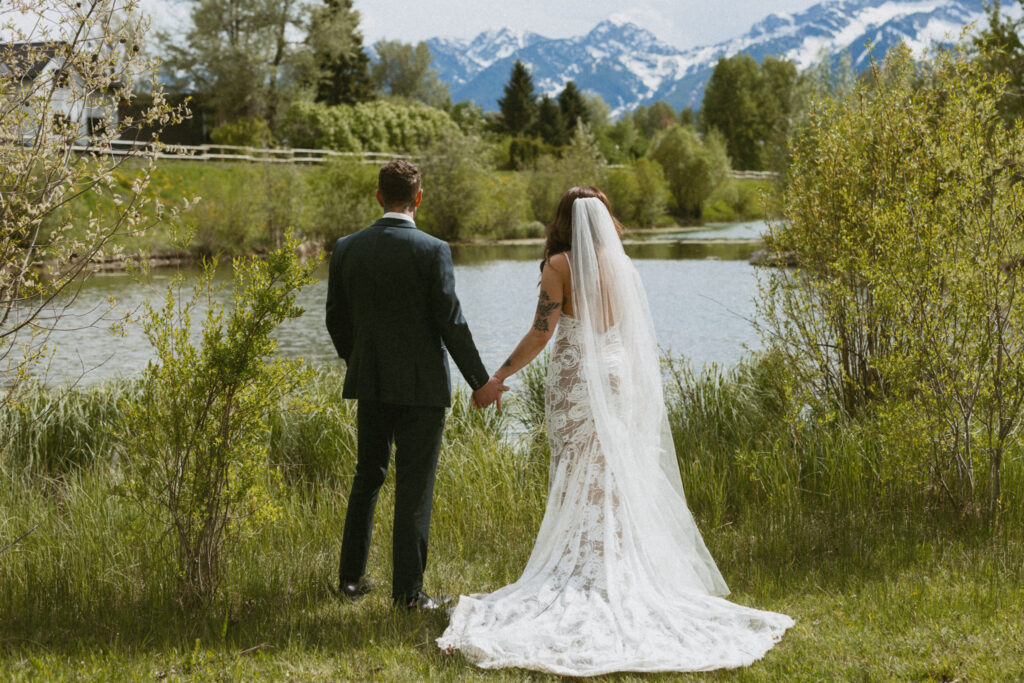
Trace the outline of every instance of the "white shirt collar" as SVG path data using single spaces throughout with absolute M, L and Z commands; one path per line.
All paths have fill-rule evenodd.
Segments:
M 381 217 L 384 218 L 402 220 L 413 223 L 415 226 L 415 220 L 407 214 L 396 212 L 387 212 Z

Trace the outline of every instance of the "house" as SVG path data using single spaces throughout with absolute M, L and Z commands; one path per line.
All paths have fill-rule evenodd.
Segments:
M 82 78 L 74 68 L 68 68 L 63 55 L 68 47 L 66 42 L 40 42 L 0 43 L 0 82 L 8 92 L 15 92 L 12 99 L 23 98 L 23 105 L 33 111 L 21 127 L 23 144 L 33 144 L 44 115 L 54 127 L 71 125 L 72 144 L 86 145 L 95 137 L 101 134 L 105 127 L 116 126 L 118 122 L 118 103 L 112 91 L 86 93 Z M 52 97 L 45 98 L 52 90 Z

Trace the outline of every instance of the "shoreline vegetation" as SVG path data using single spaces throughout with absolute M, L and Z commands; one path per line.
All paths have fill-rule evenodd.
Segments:
M 0 547 L 30 528 L 36 530 L 0 555 L 0 668 L 15 680 L 101 678 L 366 680 L 382 676 L 390 680 L 522 680 L 523 670 L 483 672 L 433 646 L 446 624 L 444 615 L 395 613 L 388 605 L 393 479 L 382 490 L 368 573 L 379 589 L 356 605 L 336 601 L 325 586 L 332 578 L 355 453 L 354 405 L 340 399 L 342 372 L 315 367 L 306 381 L 281 399 L 269 414 L 270 488 L 280 513 L 233 542 L 221 592 L 202 609 L 184 608 L 173 600 L 178 581 L 161 526 L 123 496 L 127 483 L 117 431 L 122 409 L 140 391 L 137 382 L 121 381 L 60 393 L 38 392 L 1 418 L 20 436 L 0 452 Z M 733 590 L 731 600 L 793 615 L 797 623 L 781 644 L 749 668 L 708 674 L 709 680 L 929 679 L 1012 679 L 1024 676 L 1024 628 L 1019 615 L 1024 596 L 1024 547 L 1020 537 L 1024 474 L 1020 454 L 1007 462 L 1004 516 L 988 521 L 962 518 L 902 470 L 883 422 L 868 418 L 843 422 L 800 406 L 784 361 L 771 353 L 751 356 L 733 368 L 692 372 L 678 360 L 666 360 L 668 408 L 685 490 L 705 540 Z M 454 595 L 495 589 L 516 579 L 527 558 L 545 506 L 548 453 L 543 431 L 543 363 L 526 370 L 524 386 L 504 413 L 471 410 L 466 394 L 458 393 L 448 419 L 438 476 L 427 583 L 429 590 Z M 516 444 L 505 437 L 515 420 L 527 436 Z M 613 680 L 648 680 L 627 674 Z
M 161 224 L 141 236 L 120 240 L 118 253 L 103 253 L 93 260 L 92 271 L 120 270 L 145 258 L 152 267 L 187 265 L 212 255 L 230 256 L 266 253 L 279 246 L 286 231 L 292 228 L 306 256 L 328 249 L 335 239 L 371 224 L 381 213 L 373 197 L 377 167 L 349 161 L 333 161 L 320 166 L 297 166 L 239 162 L 199 162 L 162 160 L 155 166 L 148 192 L 154 203 L 169 206 L 189 199 L 191 206 L 168 224 Z M 494 186 L 503 194 L 473 204 L 459 203 L 455 208 L 458 231 L 440 229 L 436 206 L 448 201 L 441 190 L 435 193 L 427 177 L 424 206 L 416 220 L 422 229 L 456 245 L 541 243 L 548 214 L 537 217 L 527 198 L 531 182 L 537 182 L 531 171 L 481 171 L 480 182 Z M 766 214 L 761 198 L 773 192 L 768 180 L 729 178 L 709 199 L 704 218 L 679 220 L 663 212 L 652 225 L 629 225 L 628 233 L 643 234 L 655 231 L 686 231 L 709 223 L 764 219 Z M 62 224 L 85 225 L 90 212 L 105 218 L 117 209 L 117 195 L 127 193 L 139 169 L 135 163 L 118 172 L 118 183 L 109 194 L 93 193 L 82 195 L 49 221 L 50 229 Z M 618 211 L 613 177 L 630 174 L 630 169 L 610 169 L 603 184 Z M 192 236 L 187 246 L 176 246 L 176 233 L 187 230 Z

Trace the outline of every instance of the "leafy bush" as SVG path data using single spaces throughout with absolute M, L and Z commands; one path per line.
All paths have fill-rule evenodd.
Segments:
M 427 148 L 438 141 L 459 133 L 459 128 L 444 111 L 420 103 L 385 100 L 377 100 L 358 104 L 330 106 L 311 102 L 295 102 L 289 107 L 281 127 L 281 135 L 292 147 L 327 149 L 354 152 L 415 152 Z
M 671 194 L 673 212 L 681 218 L 700 218 L 703 203 L 728 176 L 729 162 L 722 137 L 713 131 L 701 139 L 693 128 L 673 124 L 657 135 L 648 153 L 650 158 L 658 162 L 664 171 Z
M 214 144 L 222 145 L 247 146 L 258 148 L 265 148 L 270 146 L 272 139 L 272 133 L 266 121 L 261 118 L 244 118 L 236 121 L 221 124 L 211 131 L 210 138 Z
M 273 518 L 277 510 L 269 491 L 271 472 L 267 466 L 268 425 L 265 414 L 304 376 L 297 362 L 274 358 L 276 347 L 272 334 L 280 323 L 303 313 L 294 301 L 298 289 L 311 282 L 314 263 L 301 265 L 294 253 L 298 243 L 289 236 L 284 247 L 264 259 L 235 259 L 233 309 L 227 312 L 211 298 L 213 266 L 209 264 L 187 301 L 178 300 L 182 279 L 176 279 L 169 289 L 162 309 L 147 304 L 143 326 L 159 360 L 150 363 L 142 377 L 139 395 L 126 402 L 118 418 L 125 463 L 124 491 L 165 527 L 173 545 L 181 581 L 181 598 L 186 604 L 214 596 L 223 570 L 225 545 L 239 533 Z M 207 308 L 200 347 L 193 345 L 190 318 L 202 300 Z
M 570 145 L 563 149 L 560 158 L 549 156 L 542 156 L 533 171 L 529 173 L 529 193 L 532 211 L 535 218 L 545 223 L 553 218 L 558 201 L 565 191 L 575 186 L 588 185 L 600 187 L 604 182 L 606 169 L 604 160 L 589 130 L 581 124 L 577 128 Z
M 420 162 L 424 197 L 417 215 L 417 223 L 425 230 L 442 239 L 458 240 L 475 221 L 475 214 L 485 193 L 482 177 L 485 173 L 475 139 L 458 134 L 441 142 L 427 151 Z
M 616 216 L 627 226 L 636 227 L 646 227 L 654 225 L 657 220 L 665 215 L 668 195 L 663 171 L 657 162 L 647 159 L 639 159 L 630 167 L 609 169 L 602 189 L 608 197 Z
M 378 169 L 375 165 L 362 164 L 355 160 L 332 158 L 315 170 L 307 179 L 306 217 L 305 226 L 310 237 L 330 242 L 339 237 L 349 234 L 369 225 L 380 216 L 381 209 L 375 197 Z
M 814 105 L 792 143 L 793 164 L 785 199 L 787 220 L 772 225 L 767 239 L 774 250 L 794 252 L 801 268 L 794 274 L 775 273 L 760 303 L 768 330 L 831 408 L 851 415 L 871 409 L 907 440 L 926 446 L 914 464 L 929 476 L 933 488 L 968 515 L 1000 510 L 1002 465 L 1006 453 L 1018 444 L 1024 401 L 1024 282 L 1020 277 L 1024 240 L 1019 227 L 1024 220 L 1024 184 L 1019 171 L 1024 159 L 1024 126 L 1004 127 L 997 106 L 1006 83 L 986 77 L 980 64 L 959 51 L 941 51 L 920 63 L 901 45 L 850 92 L 823 97 Z
M 543 225 L 533 221 L 528 191 L 528 181 L 521 173 L 503 173 L 491 171 L 480 176 L 481 191 L 475 214 L 474 233 L 499 238 L 537 237 L 544 234 Z
M 704 202 L 702 209 L 702 215 L 705 220 L 712 221 L 729 221 L 764 218 L 766 210 L 762 196 L 762 192 L 768 192 L 767 184 L 756 180 L 730 178 L 718 186 Z

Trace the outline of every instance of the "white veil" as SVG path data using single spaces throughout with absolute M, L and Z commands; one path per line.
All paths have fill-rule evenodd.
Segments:
M 628 528 L 622 530 L 624 545 L 632 537 L 639 555 L 650 563 L 649 570 L 678 586 L 680 581 L 705 594 L 726 595 L 729 590 L 711 557 L 687 507 L 665 405 L 655 330 L 642 281 L 624 249 L 612 218 L 604 203 L 598 198 L 580 198 L 573 205 L 570 261 L 574 312 L 579 325 L 580 371 L 585 383 L 598 439 L 623 509 L 620 519 Z

